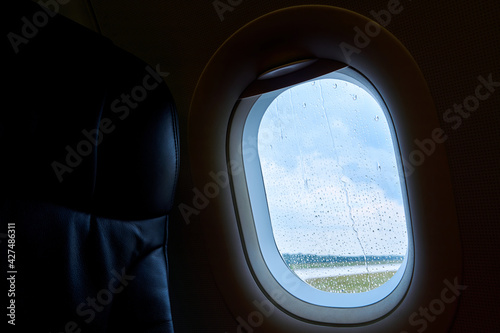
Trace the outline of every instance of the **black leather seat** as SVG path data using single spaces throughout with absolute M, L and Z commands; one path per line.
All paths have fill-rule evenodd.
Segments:
M 115 46 L 107 39 L 59 15 L 51 16 L 37 4 L 22 1 L 10 6 L 6 27 L 4 42 L 4 96 L 0 113 L 0 143 L 1 165 L 0 186 L 0 233 L 4 234 L 1 240 L 3 295 L 11 287 L 7 277 L 15 276 L 15 296 L 4 297 L 3 310 L 15 300 L 15 327 L 18 331 L 55 332 L 110 332 L 174 332 L 170 310 L 166 245 L 168 216 L 172 207 L 178 171 L 179 155 L 176 112 L 172 97 L 161 76 L 151 67 Z M 15 230 L 15 259 L 12 268 L 7 260 L 7 223 L 13 223 Z M 35 29 L 23 26 L 26 22 L 33 22 Z M 40 18 L 46 12 L 48 19 L 45 25 Z M 2 325 L 10 318 L 3 315 Z

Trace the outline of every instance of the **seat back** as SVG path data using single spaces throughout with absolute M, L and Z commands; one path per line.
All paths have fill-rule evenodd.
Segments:
M 144 332 L 173 332 L 170 310 L 166 245 L 168 216 L 172 207 L 179 166 L 178 134 L 176 113 L 173 99 L 160 73 L 142 61 L 115 46 L 107 39 L 61 16 L 49 12 L 31 1 L 14 4 L 6 26 L 6 55 L 5 100 L 0 115 L 0 153 L 2 157 L 0 180 L 0 232 L 6 234 L 8 227 L 15 229 L 15 261 L 12 267 L 3 267 L 7 263 L 2 259 L 2 271 L 15 278 L 15 296 L 8 298 L 6 306 L 15 301 L 15 327 L 21 331 L 27 329 L 48 332 Z M 5 239 L 0 245 L 3 254 L 8 252 Z M 37 19 L 47 16 L 47 24 L 41 25 Z M 9 289 L 9 280 L 4 278 L 5 290 Z

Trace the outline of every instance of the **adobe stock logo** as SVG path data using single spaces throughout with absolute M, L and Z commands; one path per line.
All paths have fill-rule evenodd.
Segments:
M 135 279 L 135 275 L 127 275 L 123 267 L 120 274 L 115 270 L 110 271 L 113 276 L 108 283 L 108 286 L 98 291 L 95 298 L 87 297 L 85 302 L 79 304 L 76 309 L 76 313 L 81 317 L 88 316 L 84 321 L 87 323 L 93 322 L 97 312 L 103 311 L 104 307 L 110 304 L 114 295 L 122 292 L 126 286 L 128 286 L 129 282 Z
M 112 302 L 114 295 L 121 293 L 125 287 L 129 285 L 129 282 L 135 279 L 135 276 L 126 274 L 125 268 L 122 268 L 121 273 L 113 269 L 111 272 L 112 277 L 108 282 L 107 288 L 104 288 L 98 291 L 95 297 L 87 297 L 85 301 L 79 304 L 76 309 L 76 312 L 79 317 L 84 318 L 84 323 L 90 324 L 95 318 L 97 313 L 101 312 Z M 66 333 L 70 332 L 77 333 L 82 333 L 82 328 L 74 321 L 69 321 L 64 325 L 64 329 L 60 333 Z
M 209 172 L 209 176 L 213 181 L 206 183 L 201 190 L 197 187 L 192 188 L 193 195 L 191 203 L 191 206 L 183 202 L 178 205 L 178 208 L 186 224 L 190 224 L 191 215 L 197 215 L 209 205 L 211 200 L 217 197 L 222 189 L 227 188 L 230 184 L 230 174 L 234 176 L 243 172 L 243 168 L 241 164 L 231 159 L 228 166 L 229 171 Z
M 194 187 L 192 190 L 192 195 L 191 206 L 183 201 L 177 206 L 186 224 L 190 224 L 190 220 L 193 215 L 197 216 L 202 211 L 208 207 L 211 201 L 217 197 L 222 190 L 230 186 L 230 181 L 231 177 L 238 176 L 244 172 L 244 167 L 241 160 L 237 159 L 231 159 L 227 164 L 227 169 L 216 172 L 210 171 L 208 175 L 211 181 L 205 183 L 202 188 Z M 249 162 L 258 158 L 258 145 L 270 143 L 273 134 L 262 129 L 258 135 L 259 139 L 255 136 L 249 136 L 245 138 L 243 143 L 238 152 L 245 161 Z M 246 148 L 242 149 L 244 145 Z
M 236 328 L 236 333 L 252 333 L 257 332 L 258 328 L 264 325 L 266 319 L 271 317 L 277 307 L 266 298 L 265 298 L 259 301 L 255 299 L 252 303 L 255 309 L 247 314 L 246 316 L 237 316 L 236 321 L 238 324 Z M 300 284 L 299 280 L 295 274 L 290 270 L 286 270 L 281 275 L 280 280 L 287 284 L 287 291 L 292 294 L 296 291 Z M 271 299 L 278 303 L 282 303 L 285 301 L 286 293 L 280 288 L 276 288 L 270 292 L 270 299 Z
M 479 83 L 475 86 L 474 93 L 467 96 L 463 99 L 462 103 L 455 103 L 452 108 L 448 108 L 442 115 L 443 122 L 451 125 L 451 129 L 455 131 L 460 128 L 464 120 L 469 118 L 475 112 L 479 109 L 481 103 L 489 98 L 500 86 L 500 81 L 494 81 L 492 72 L 485 76 L 480 75 L 476 78 Z M 433 129 L 428 137 L 420 140 L 415 138 L 414 143 L 417 148 L 413 150 L 408 154 L 407 158 L 403 158 L 404 169 L 405 176 L 409 176 L 414 172 L 416 168 L 422 165 L 426 159 L 433 155 L 438 144 L 443 144 L 449 138 L 444 129 L 439 127 Z
M 132 110 L 136 109 L 147 97 L 149 92 L 158 87 L 165 77 L 170 74 L 167 72 L 161 72 L 158 64 L 155 71 L 151 66 L 146 66 L 145 70 L 147 74 L 143 78 L 141 84 L 135 86 L 127 93 L 123 93 L 117 98 L 111 102 L 110 107 L 111 112 L 116 115 L 118 119 L 104 118 L 100 119 L 99 125 L 89 130 L 85 129 L 81 131 L 83 137 L 75 146 L 65 145 L 66 155 L 63 161 L 52 161 L 51 166 L 59 182 L 63 182 L 65 174 L 73 172 L 82 162 L 84 158 L 92 154 L 103 141 L 105 135 L 111 134 L 116 128 L 118 122 L 128 118 Z
M 244 1 L 242 0 L 216 0 L 212 2 L 212 4 L 221 22 L 225 20 L 224 13 L 226 12 L 230 12 L 234 11 L 235 7 L 239 6 Z
M 247 315 L 246 319 L 240 316 L 237 316 L 236 320 L 238 323 L 236 330 L 237 333 L 250 333 L 254 332 L 254 329 L 259 327 L 264 324 L 265 318 L 269 318 L 273 314 L 275 307 L 269 300 L 265 299 L 261 301 L 254 300 L 252 303 L 257 309 L 253 311 Z
M 455 277 L 452 284 L 447 278 L 443 282 L 445 286 L 441 291 L 439 297 L 436 298 L 430 301 L 426 307 L 419 307 L 418 311 L 413 312 L 408 319 L 410 325 L 416 328 L 416 332 L 422 333 L 428 329 L 429 324 L 434 322 L 437 318 L 440 315 L 445 311 L 447 304 L 450 304 L 456 301 L 461 294 L 468 287 L 465 285 L 459 285 L 457 276 Z M 407 331 L 402 331 L 399 333 L 410 333 Z
M 359 54 L 362 50 L 370 45 L 372 38 L 376 38 L 381 32 L 381 27 L 387 27 L 391 22 L 394 15 L 398 15 L 403 11 L 404 7 L 399 0 L 389 0 L 387 4 L 387 9 L 382 9 L 378 11 L 372 10 L 368 13 L 376 20 L 365 23 L 364 30 L 357 26 L 356 25 L 353 29 L 356 33 L 353 39 L 353 45 L 345 42 L 340 43 L 339 46 L 347 62 L 349 63 L 353 54 Z
M 11 31 L 6 35 L 15 53 L 18 54 L 21 46 L 29 43 L 29 41 L 36 37 L 41 29 L 45 27 L 50 21 L 59 11 L 60 5 L 64 5 L 70 2 L 70 0 L 49 0 L 44 2 L 40 0 L 37 3 L 41 5 L 41 9 L 33 14 L 31 18 L 24 16 L 21 19 L 21 28 L 16 32 Z

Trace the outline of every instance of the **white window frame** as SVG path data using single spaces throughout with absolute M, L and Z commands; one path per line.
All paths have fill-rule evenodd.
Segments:
M 241 142 L 244 168 L 250 201 L 260 249 L 270 271 L 280 285 L 293 295 L 304 301 L 321 306 L 352 308 L 366 306 L 378 302 L 391 294 L 397 288 L 405 291 L 409 284 L 409 279 L 405 279 L 401 284 L 404 275 L 411 276 L 413 264 L 413 260 L 408 260 L 409 256 L 407 251 L 404 261 L 394 276 L 378 288 L 362 293 L 344 294 L 321 291 L 309 285 L 295 275 L 287 277 L 290 269 L 283 260 L 276 245 L 273 233 L 259 157 L 254 153 L 244 153 L 257 147 L 257 139 L 259 126 L 262 118 L 269 106 L 280 94 L 296 85 L 316 80 L 327 79 L 339 79 L 359 86 L 369 93 L 377 102 L 383 110 L 390 129 L 395 152 L 402 190 L 402 197 L 404 203 L 408 240 L 412 238 L 410 217 L 404 177 L 401 158 L 392 120 L 383 100 L 373 86 L 361 75 L 351 68 L 345 67 L 317 78 L 262 94 L 258 98 L 248 113 L 243 132 Z M 395 302 L 399 297 L 393 297 Z
M 249 97 L 246 91 L 234 111 L 233 121 L 239 129 L 230 128 L 228 142 L 228 161 L 236 161 L 242 165 L 244 171 L 231 174 L 234 197 L 237 210 L 244 211 L 251 207 L 251 214 L 240 214 L 238 221 L 246 245 L 244 249 L 255 277 L 266 293 L 280 295 L 272 300 L 284 310 L 303 314 L 308 313 L 307 320 L 322 321 L 329 317 L 328 322 L 346 324 L 352 324 L 373 320 L 390 312 L 403 298 L 410 284 L 413 271 L 414 258 L 410 212 L 408 208 L 404 175 L 396 137 L 389 111 L 373 85 L 357 71 L 344 65 L 331 72 L 317 76 L 319 67 L 324 67 L 324 71 L 336 67 L 324 62 L 317 62 L 312 66 L 296 66 L 297 72 L 286 73 L 273 77 L 266 73 L 274 82 L 270 91 L 255 89 L 255 85 L 265 85 L 258 81 L 251 85 L 249 90 L 260 92 Z M 267 202 L 260 162 L 257 150 L 257 140 L 259 124 L 267 108 L 278 95 L 296 85 L 315 80 L 328 78 L 344 80 L 362 87 L 377 101 L 383 110 L 388 121 L 398 160 L 398 170 L 401 180 L 408 236 L 408 249 L 403 262 L 394 276 L 380 287 L 363 293 L 344 294 L 321 291 L 309 285 L 292 272 L 283 260 L 275 243 Z M 351 310 L 349 316 L 344 316 L 347 309 Z M 282 83 L 277 82 L 283 74 Z M 244 126 L 241 130 L 241 123 L 244 118 Z

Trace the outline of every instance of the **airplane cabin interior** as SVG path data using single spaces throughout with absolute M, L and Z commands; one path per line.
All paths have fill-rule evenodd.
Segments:
M 0 237 L 3 306 L 2 332 L 19 332 L 276 333 L 434 333 L 497 332 L 500 309 L 500 107 L 500 5 L 499 1 L 325 0 L 214 0 L 198 1 L 160 0 L 15 0 L 3 4 L 3 106 L 0 112 Z

